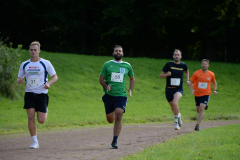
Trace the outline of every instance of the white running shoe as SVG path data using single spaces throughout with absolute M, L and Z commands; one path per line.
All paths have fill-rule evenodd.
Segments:
M 33 142 L 31 146 L 30 145 L 30 149 L 34 149 L 39 148 L 39 146 L 38 142 Z
M 175 121 L 175 130 L 180 130 L 180 128 L 177 121 L 176 123 Z
M 178 117 L 178 123 L 181 128 L 182 125 L 181 114 L 179 112 Z

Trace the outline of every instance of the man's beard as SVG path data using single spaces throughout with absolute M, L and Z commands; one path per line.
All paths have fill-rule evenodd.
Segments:
M 206 68 L 202 68 L 203 71 L 207 71 L 209 69 Z
M 174 59 L 175 62 L 179 62 L 181 60 L 178 59 Z
M 115 54 L 113 55 L 116 60 L 121 60 L 122 59 L 122 55 L 120 53 L 118 57 L 118 54 Z

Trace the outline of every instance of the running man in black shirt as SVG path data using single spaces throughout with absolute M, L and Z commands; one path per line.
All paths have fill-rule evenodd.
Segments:
M 167 62 L 162 70 L 161 75 L 160 73 L 160 78 L 164 78 L 167 77 L 166 82 L 167 82 L 165 91 L 166 97 L 172 109 L 174 116 L 174 122 L 175 130 L 179 130 L 181 128 L 178 126 L 182 126 L 181 114 L 179 112 L 178 102 L 182 96 L 183 92 L 183 86 L 182 88 L 183 82 L 183 74 L 184 72 L 187 79 L 187 85 L 189 85 L 190 84 L 189 79 L 189 72 L 188 67 L 185 63 L 181 62 L 180 61 L 182 57 L 182 54 L 180 50 L 176 49 L 175 50 L 173 56 L 174 61 Z

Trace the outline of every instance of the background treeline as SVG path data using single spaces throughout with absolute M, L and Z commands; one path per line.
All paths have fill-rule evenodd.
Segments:
M 1 21 L 0 30 L 1 36 L 9 38 L 8 42 L 13 42 L 13 47 L 17 47 L 17 44 L 23 44 L 23 48 L 27 49 L 31 41 L 36 40 L 41 42 L 43 50 L 54 52 L 63 52 L 93 55 L 109 55 L 112 51 L 112 47 L 116 44 L 123 45 L 125 56 L 138 57 L 171 58 L 173 50 L 176 48 L 183 50 L 183 59 L 197 60 L 205 58 L 215 61 L 239 62 L 240 58 L 239 37 L 240 39 L 240 0 L 213 0 L 209 1 L 205 0 L 132 0 L 46 0 L 42 1 L 38 0 L 33 1 L 29 0 L 5 0 L 0 4 Z

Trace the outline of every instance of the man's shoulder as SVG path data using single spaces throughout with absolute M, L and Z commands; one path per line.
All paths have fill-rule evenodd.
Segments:
M 42 64 L 40 65 L 44 65 L 48 68 L 49 67 L 53 67 L 53 66 L 50 61 L 45 59 L 41 58 L 42 59 L 38 62 Z
M 123 64 L 126 65 L 124 64 L 129 65 L 131 64 L 125 61 L 117 62 L 113 60 L 108 60 L 110 61 L 107 61 L 103 64 L 107 64 L 105 65 L 109 64 L 113 65 L 111 64 Z
M 208 70 L 208 73 L 212 75 L 214 75 L 214 72 Z
M 166 63 L 165 66 L 170 66 L 174 65 L 174 62 L 172 61 L 170 61 Z
M 183 62 L 180 62 L 181 65 L 187 66 L 187 64 Z
M 166 63 L 162 69 L 162 71 L 166 72 L 166 71 L 169 67 L 173 66 L 172 61 L 170 61 Z
M 196 74 L 200 74 L 202 71 L 202 69 L 198 69 L 200 70 L 197 70 L 193 73 Z
M 176 68 L 183 67 L 187 67 L 187 64 L 183 62 L 181 62 L 178 64 L 174 63 L 174 61 L 170 61 L 166 63 L 167 66 L 174 67 L 178 67 Z
M 122 64 L 126 65 L 131 66 L 129 62 L 123 61 L 122 60 Z
M 165 64 L 174 64 L 174 61 L 170 61 Z
M 165 64 L 167 65 L 172 65 L 177 66 L 175 65 L 179 66 L 178 65 L 182 66 L 183 65 L 188 65 L 186 63 L 182 62 L 181 62 L 178 64 L 177 65 L 174 61 L 170 61 Z
M 39 62 L 42 61 L 44 63 L 50 63 L 50 61 L 45 59 L 41 58 Z
M 27 65 L 31 63 L 30 59 L 28 60 L 27 60 L 21 63 L 20 67 L 23 67 L 23 70 L 26 66 Z
M 28 60 L 27 60 L 21 63 L 23 64 L 31 62 L 29 58 Z
M 113 63 L 113 60 L 109 60 L 108 62 L 107 60 L 104 64 L 104 65 L 108 64 Z

